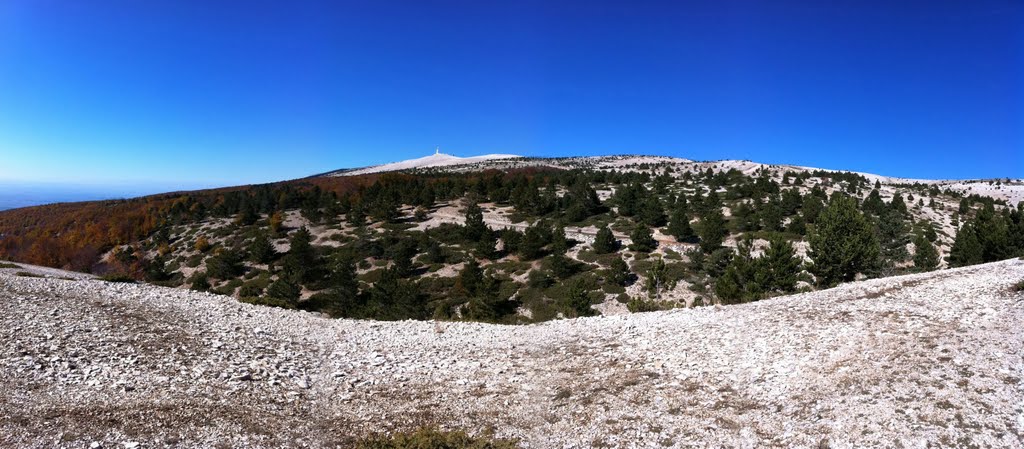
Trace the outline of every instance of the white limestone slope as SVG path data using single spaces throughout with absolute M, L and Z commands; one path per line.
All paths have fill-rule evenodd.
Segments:
M 739 305 L 555 321 L 525 326 L 456 323 L 332 320 L 306 313 L 243 304 L 227 297 L 151 286 L 13 276 L 13 270 L 0 270 L 0 440 L 0 447 L 133 447 L 349 447 L 353 436 L 433 425 L 517 439 L 528 448 L 640 447 L 1021 447 L 1024 434 L 1024 294 L 1011 286 L 1024 278 L 1024 261 L 1010 260 L 991 264 L 847 284 L 833 289 Z
M 437 153 L 432 155 L 420 158 L 391 163 L 351 170 L 344 170 L 330 173 L 328 176 L 348 176 L 415 169 L 420 168 L 445 167 L 470 164 L 493 160 L 518 158 L 522 156 L 506 154 L 491 154 L 468 157 L 462 157 L 441 153 Z

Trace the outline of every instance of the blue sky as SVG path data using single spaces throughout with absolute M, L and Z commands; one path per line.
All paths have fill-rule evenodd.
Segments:
M 452 154 L 512 153 L 538 156 L 631 153 L 665 154 L 697 159 L 744 159 L 929 178 L 1024 177 L 1024 4 L 1017 0 L 923 1 L 506 2 L 274 1 L 87 1 L 7 0 L 0 3 L 0 181 L 147 187 L 154 190 L 263 182 L 426 155 L 437 145 Z

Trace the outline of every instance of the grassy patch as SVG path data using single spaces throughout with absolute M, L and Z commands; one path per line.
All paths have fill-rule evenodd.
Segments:
M 124 273 L 110 273 L 100 277 L 101 280 L 108 282 L 113 282 L 134 283 L 135 279 L 128 275 Z
M 43 277 L 43 276 L 33 273 L 25 271 L 20 271 L 15 273 L 16 276 L 25 277 L 32 277 L 39 278 Z
M 0 269 L 20 269 L 23 268 L 19 265 L 11 263 L 5 262 L 0 262 Z
M 405 432 L 388 435 L 373 436 L 357 441 L 354 447 L 358 449 L 513 449 L 519 447 L 516 441 L 512 440 L 496 439 L 487 435 L 473 437 L 462 431 L 445 431 L 429 428 L 424 428 L 413 432 Z

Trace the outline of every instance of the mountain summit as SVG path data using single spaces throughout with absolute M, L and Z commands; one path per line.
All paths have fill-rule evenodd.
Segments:
M 329 176 L 350 176 L 374 173 L 405 170 L 419 168 L 440 167 L 462 165 L 482 162 L 490 160 L 521 158 L 522 156 L 506 154 L 491 154 L 468 157 L 460 157 L 439 152 L 435 150 L 435 154 L 419 158 L 373 166 L 363 168 L 340 170 L 326 174 Z

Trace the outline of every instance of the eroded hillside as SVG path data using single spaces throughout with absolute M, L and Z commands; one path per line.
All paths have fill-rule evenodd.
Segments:
M 0 445 L 7 447 L 86 447 L 90 444 L 201 447 L 335 447 L 361 435 L 433 425 L 516 438 L 527 447 L 1020 447 L 1024 430 L 1024 294 L 1014 288 L 1024 277 L 1024 262 L 1017 260 L 847 284 L 837 288 L 741 305 L 554 321 L 526 326 L 410 321 L 390 323 L 327 319 L 308 313 L 242 304 L 228 297 L 144 285 L 15 276 L 17 268 L 0 269 Z

